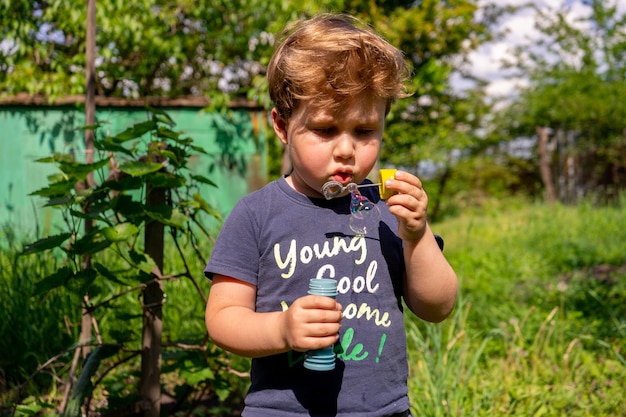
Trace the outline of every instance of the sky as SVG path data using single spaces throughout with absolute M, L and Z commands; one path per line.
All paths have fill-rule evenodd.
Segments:
M 525 45 L 532 44 L 532 40 L 538 38 L 539 34 L 534 28 L 534 10 L 528 8 L 502 19 L 497 26 L 497 30 L 507 30 L 507 34 L 503 39 L 483 45 L 477 50 L 471 53 L 469 69 L 472 74 L 488 81 L 487 94 L 493 97 L 507 97 L 514 93 L 515 86 L 519 84 L 525 85 L 525 79 L 508 79 L 507 72 L 502 69 L 501 64 L 502 59 L 511 56 L 512 47 L 520 44 Z M 479 0 L 479 5 L 495 3 L 500 6 L 512 5 L 517 6 L 527 3 L 532 3 L 542 9 L 548 8 L 552 10 L 559 9 L 563 7 L 568 7 L 568 17 L 572 23 L 577 17 L 588 15 L 590 10 L 581 0 Z M 626 13 L 626 0 L 615 0 L 620 13 Z M 452 81 L 455 86 L 463 89 L 464 83 L 458 79 Z

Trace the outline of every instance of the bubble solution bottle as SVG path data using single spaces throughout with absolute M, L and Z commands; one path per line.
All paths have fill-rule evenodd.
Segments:
M 336 356 L 332 345 L 328 347 L 307 352 L 304 361 L 304 366 L 306 369 L 318 371 L 324 371 L 333 370 L 335 367 L 335 360 Z M 337 294 L 337 281 L 333 279 L 314 278 L 310 280 L 308 294 L 326 296 L 330 297 L 334 299 Z

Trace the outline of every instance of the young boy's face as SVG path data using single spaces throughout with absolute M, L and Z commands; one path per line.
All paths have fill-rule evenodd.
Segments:
M 288 120 L 281 117 L 274 108 L 272 115 L 275 131 L 290 153 L 293 171 L 286 179 L 294 189 L 308 196 L 319 198 L 323 197 L 321 190 L 325 183 L 332 180 L 337 181 L 345 185 L 352 182 L 359 183 L 364 180 L 376 163 L 380 149 L 384 127 L 386 103 L 384 99 L 374 97 L 370 94 L 364 93 L 347 101 L 346 105 L 334 112 L 314 106 L 310 101 L 300 102 Z

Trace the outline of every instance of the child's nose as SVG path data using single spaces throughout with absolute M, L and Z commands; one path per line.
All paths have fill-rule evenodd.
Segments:
M 347 158 L 351 158 L 354 154 L 355 146 L 355 142 L 351 135 L 346 133 L 342 133 L 337 139 L 335 148 L 335 152 L 336 156 L 346 159 Z

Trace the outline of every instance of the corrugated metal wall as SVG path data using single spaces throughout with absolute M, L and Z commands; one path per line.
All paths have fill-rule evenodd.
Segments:
M 78 161 L 84 153 L 83 137 L 84 113 L 76 106 L 41 107 L 17 106 L 0 106 L 0 224 L 9 224 L 19 230 L 18 235 L 43 236 L 53 233 L 60 220 L 54 210 L 43 206 L 44 200 L 28 194 L 47 185 L 47 176 L 58 172 L 49 164 L 35 163 L 36 159 L 48 156 L 55 152 L 64 153 L 74 149 Z M 243 110 L 233 110 L 231 121 L 219 114 L 211 113 L 193 108 L 163 108 L 176 123 L 175 130 L 184 132 L 194 140 L 194 144 L 205 149 L 211 155 L 194 157 L 189 163 L 193 171 L 206 177 L 219 184 L 219 188 L 206 187 L 202 189 L 203 197 L 221 213 L 227 214 L 241 197 L 263 185 L 267 180 L 266 149 L 265 145 L 266 123 L 262 112 Z M 99 107 L 96 112 L 97 121 L 103 125 L 97 135 L 118 133 L 138 122 L 147 120 L 148 116 L 145 109 L 137 108 Z M 235 158 L 224 164 L 220 157 L 226 150 Z

